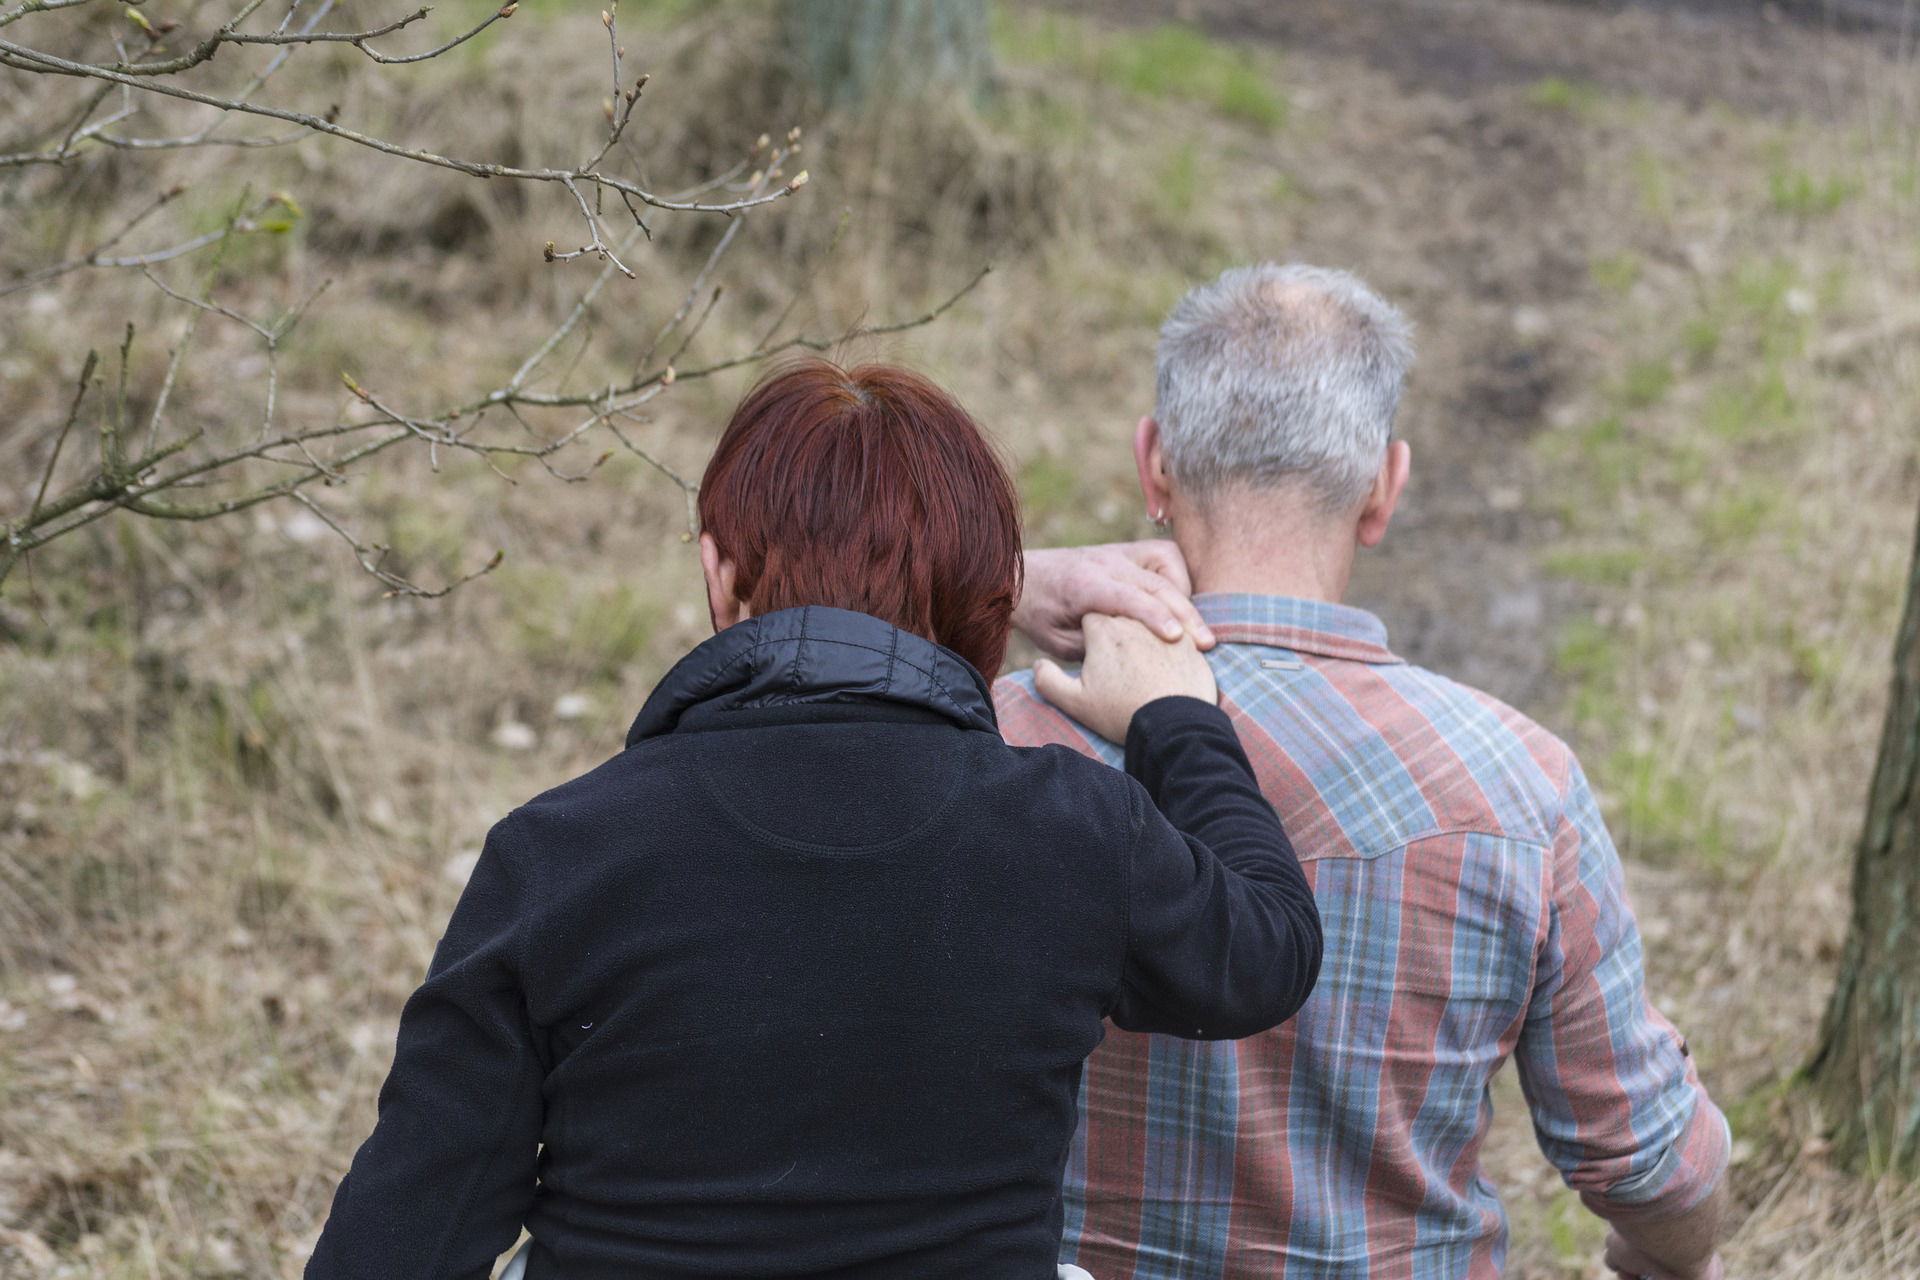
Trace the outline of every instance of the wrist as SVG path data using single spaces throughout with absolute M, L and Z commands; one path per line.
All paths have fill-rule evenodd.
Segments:
M 1198 697 L 1184 694 L 1171 694 L 1153 698 L 1134 710 L 1126 726 L 1126 741 L 1131 742 L 1137 737 L 1146 740 L 1180 724 L 1224 715 L 1216 704 Z

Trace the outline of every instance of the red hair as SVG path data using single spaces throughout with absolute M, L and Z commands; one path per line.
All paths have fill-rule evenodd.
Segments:
M 736 570 L 735 592 L 757 614 L 809 604 L 864 612 L 952 649 L 990 679 L 997 673 L 1004 655 L 1022 571 L 1020 522 L 1015 488 L 988 441 L 967 412 L 930 380 L 900 367 L 872 364 L 846 370 L 826 360 L 808 360 L 779 369 L 761 381 L 737 408 L 709 462 L 698 496 L 701 524 Z

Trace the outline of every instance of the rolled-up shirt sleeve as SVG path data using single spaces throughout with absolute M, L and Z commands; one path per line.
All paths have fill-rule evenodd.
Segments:
M 1533 997 L 1514 1056 L 1541 1149 L 1592 1211 L 1605 1218 L 1662 1218 L 1682 1213 L 1704 1200 L 1724 1174 L 1731 1146 L 1726 1120 L 1705 1091 L 1684 1038 L 1647 1000 L 1640 935 L 1625 894 L 1621 864 L 1587 780 L 1576 763 L 1572 769 L 1550 858 L 1550 921 L 1538 955 Z

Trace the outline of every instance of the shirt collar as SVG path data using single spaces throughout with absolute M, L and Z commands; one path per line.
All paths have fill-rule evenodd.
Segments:
M 1386 627 L 1375 615 L 1353 606 L 1305 598 L 1231 593 L 1201 593 L 1192 598 L 1197 609 L 1221 643 L 1238 643 L 1277 647 L 1316 655 L 1376 664 L 1398 664 L 1404 661 L 1388 649 Z

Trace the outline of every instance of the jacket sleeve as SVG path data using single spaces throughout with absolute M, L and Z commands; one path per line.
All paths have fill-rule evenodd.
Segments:
M 352 1161 L 305 1273 L 306 1280 L 486 1280 L 498 1255 L 512 1246 L 534 1193 L 544 1080 L 520 982 L 527 885 L 511 816 L 494 828 L 434 956 L 427 978 L 402 1009 L 394 1065 L 379 1094 L 377 1126 Z
M 1134 716 L 1126 742 L 1126 769 L 1146 790 L 1132 789 L 1138 811 L 1127 893 L 1128 945 L 1119 992 L 1109 1016 L 1118 1027 L 1202 1039 L 1238 1038 L 1266 1030 L 1293 1015 L 1310 994 L 1318 975 L 1322 949 L 1321 923 L 1314 899 L 1281 822 L 1263 795 L 1225 712 L 1196 698 L 1168 697 L 1149 704 Z
M 1724 1174 L 1730 1146 L 1726 1121 L 1705 1092 L 1684 1039 L 1646 998 L 1639 934 L 1625 894 L 1621 864 L 1582 770 L 1575 764 L 1571 773 L 1551 857 L 1550 917 L 1536 963 L 1534 990 L 1514 1055 L 1541 1149 L 1593 1211 L 1608 1219 L 1675 1216 L 1705 1199 Z

